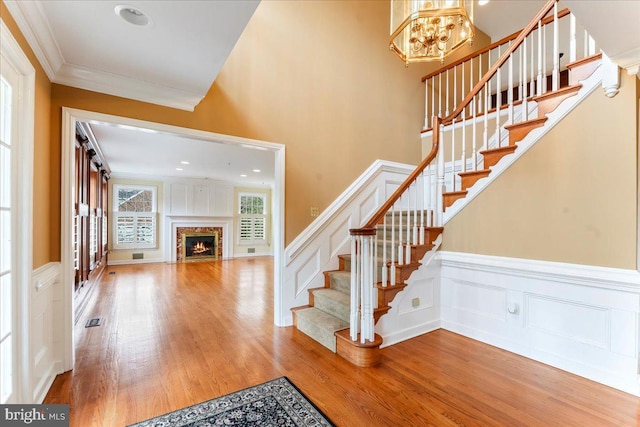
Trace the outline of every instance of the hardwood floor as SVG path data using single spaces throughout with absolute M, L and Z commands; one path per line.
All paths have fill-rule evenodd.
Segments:
M 108 267 L 76 328 L 76 369 L 57 377 L 44 403 L 69 403 L 71 408 L 71 426 L 123 426 L 286 375 L 338 426 L 635 426 L 640 423 L 640 398 L 607 387 L 556 369 L 443 330 L 439 330 L 384 349 L 382 365 L 374 368 L 356 368 L 293 328 L 281 328 L 273 326 L 272 258 L 243 259 L 183 264 L 148 264 Z M 86 319 L 102 317 L 101 327 L 84 328 Z

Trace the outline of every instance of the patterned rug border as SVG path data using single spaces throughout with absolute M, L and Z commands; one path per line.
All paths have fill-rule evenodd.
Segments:
M 214 425 L 198 423 L 212 416 L 223 414 L 231 410 L 237 410 L 238 407 L 227 406 L 229 401 L 241 399 L 243 395 L 250 395 L 254 391 L 265 391 L 260 389 L 268 388 L 271 392 L 271 387 L 278 386 L 284 388 L 296 395 L 296 404 L 300 399 L 309 406 L 301 410 L 295 404 L 288 408 L 287 416 L 291 417 L 296 426 L 337 427 L 288 377 L 284 376 L 205 401 L 129 425 L 128 427 L 177 427 L 195 425 Z M 222 411 L 212 412 L 214 403 L 223 402 L 220 406 L 226 406 Z M 255 396 L 254 401 L 266 398 L 271 395 L 262 393 Z M 304 414 L 308 412 L 308 418 L 302 419 L 299 414 Z M 298 410 L 298 413 L 291 413 L 290 410 Z M 232 425 L 250 425 L 245 423 Z M 244 401 L 246 405 L 250 401 Z

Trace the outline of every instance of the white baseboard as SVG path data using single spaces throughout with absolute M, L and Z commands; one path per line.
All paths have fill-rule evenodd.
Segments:
M 481 255 L 440 252 L 441 323 L 443 328 L 550 365 L 609 386 L 640 396 L 640 384 L 637 380 L 639 363 L 640 275 L 639 271 Z
M 157 263 L 164 263 L 165 261 L 164 259 L 160 258 L 154 258 L 152 259 L 144 259 L 116 260 L 108 260 L 108 261 L 107 265 L 111 266 L 112 265 L 123 265 L 134 264 Z
M 380 348 L 382 348 L 393 345 L 398 343 L 436 330 L 442 328 L 440 320 L 434 320 L 422 324 L 413 326 L 387 335 L 383 336 L 383 342 Z

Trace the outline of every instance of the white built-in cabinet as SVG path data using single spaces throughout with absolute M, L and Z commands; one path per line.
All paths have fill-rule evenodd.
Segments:
M 184 179 L 166 182 L 165 191 L 166 215 L 225 217 L 233 217 L 233 187 L 231 184 L 219 181 L 189 179 L 191 180 Z

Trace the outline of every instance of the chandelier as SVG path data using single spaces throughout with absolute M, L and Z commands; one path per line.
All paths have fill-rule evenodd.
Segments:
M 444 57 L 458 48 L 468 41 L 472 42 L 473 32 L 472 18 L 473 10 L 473 0 L 391 0 L 391 36 L 390 47 L 406 63 L 436 60 L 444 61 Z M 470 14 L 465 8 L 465 2 L 469 6 Z

